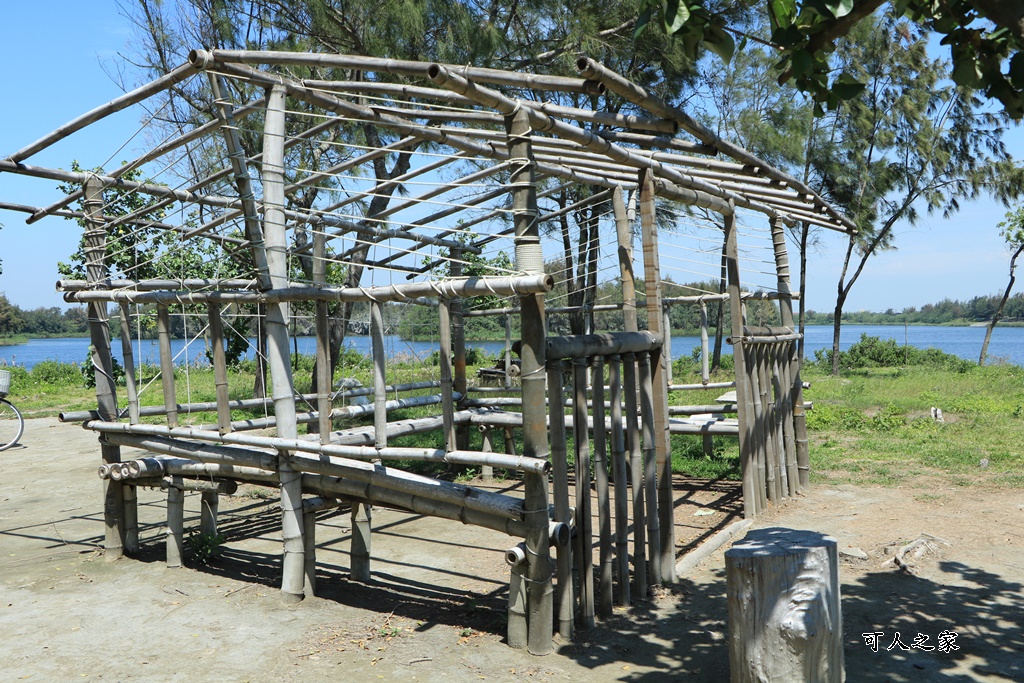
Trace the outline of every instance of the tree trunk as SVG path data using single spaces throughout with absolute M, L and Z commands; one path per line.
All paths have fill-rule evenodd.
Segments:
M 980 366 L 984 366 L 987 356 L 987 351 L 993 331 L 1001 316 L 1005 305 L 1010 295 L 1015 282 L 1015 262 L 1024 249 L 1024 244 L 1021 244 L 1013 254 L 1010 260 L 1009 277 L 1008 284 L 997 308 L 987 328 L 980 354 L 979 361 Z

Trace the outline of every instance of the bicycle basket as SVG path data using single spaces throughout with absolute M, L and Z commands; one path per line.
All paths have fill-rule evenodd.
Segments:
M 10 371 L 4 370 L 0 370 L 0 398 L 5 397 L 9 391 L 10 387 L 10 382 L 11 376 Z

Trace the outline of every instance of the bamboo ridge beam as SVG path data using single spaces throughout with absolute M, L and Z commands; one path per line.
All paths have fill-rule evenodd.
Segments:
M 350 302 L 394 302 L 419 303 L 423 297 L 464 298 L 493 295 L 500 296 L 545 293 L 554 288 L 554 279 L 547 274 L 506 277 L 473 277 L 383 286 L 359 287 L 316 286 L 302 287 L 291 286 L 262 292 L 237 291 L 163 291 L 141 292 L 130 290 L 91 290 L 65 292 L 64 299 L 71 304 L 95 301 L 168 304 L 216 303 L 267 303 L 316 300 Z

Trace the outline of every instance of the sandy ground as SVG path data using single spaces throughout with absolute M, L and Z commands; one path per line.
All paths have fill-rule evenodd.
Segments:
M 382 509 L 374 510 L 373 583 L 348 582 L 348 514 L 326 514 L 318 528 L 319 596 L 285 607 L 276 591 L 280 532 L 274 501 L 253 488 L 222 504 L 223 554 L 210 565 L 168 570 L 163 564 L 163 493 L 140 488 L 143 554 L 138 558 L 109 561 L 100 550 L 102 528 L 96 438 L 79 428 L 44 419 L 28 421 L 22 447 L 0 454 L 0 681 L 308 681 L 333 680 L 502 681 L 717 681 L 728 680 L 724 556 L 719 550 L 691 575 L 611 618 L 545 658 L 509 649 L 503 642 L 507 573 L 502 554 L 511 541 L 500 534 Z M 833 535 L 843 550 L 862 549 L 868 558 L 845 557 L 840 565 L 848 681 L 1024 681 L 1024 492 L 1019 490 L 945 489 L 921 481 L 918 488 L 818 487 L 808 496 L 773 509 L 756 525 L 804 528 Z M 739 492 L 733 483 L 678 482 L 677 531 L 681 554 L 739 517 Z M 916 575 L 884 565 L 894 549 L 926 532 L 949 542 L 914 560 Z M 920 633 L 935 647 L 941 632 L 956 633 L 956 651 L 889 648 L 897 631 L 908 648 Z M 188 496 L 189 526 L 198 525 L 198 496 Z M 878 653 L 866 646 L 861 633 L 881 632 Z

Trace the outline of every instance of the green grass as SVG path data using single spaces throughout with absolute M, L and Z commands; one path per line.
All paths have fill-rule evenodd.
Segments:
M 1024 452 L 1019 435 L 1024 431 L 1024 368 L 1006 365 L 952 369 L 929 367 L 860 369 L 835 378 L 809 367 L 803 377 L 813 385 L 804 394 L 815 405 L 808 415 L 812 478 L 870 484 L 900 485 L 937 478 L 951 485 L 982 484 L 1016 486 L 1024 485 Z M 945 422 L 940 424 L 931 418 L 931 407 L 942 408 Z

